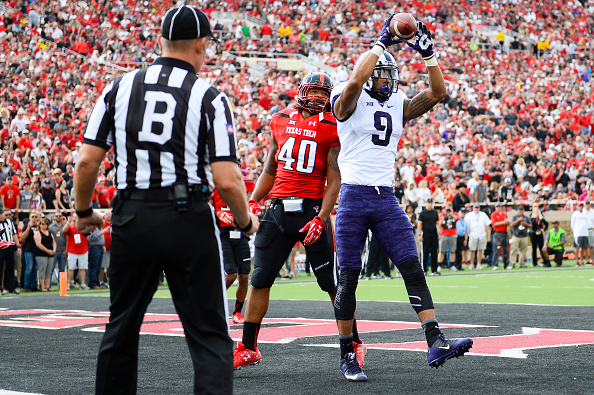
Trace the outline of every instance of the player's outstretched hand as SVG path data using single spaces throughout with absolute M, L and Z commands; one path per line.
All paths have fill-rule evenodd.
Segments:
M 391 14 L 386 20 L 384 25 L 381 31 L 381 35 L 376 44 L 382 46 L 384 50 L 393 45 L 401 42 L 401 41 L 393 37 L 390 32 L 390 23 L 395 14 Z
M 217 217 L 222 224 L 227 225 L 233 225 L 234 223 L 234 218 L 233 214 L 229 211 L 219 211 L 216 213 Z
M 408 46 L 416 51 L 426 60 L 430 59 L 434 54 L 432 39 L 431 33 L 424 23 L 419 21 L 417 24 L 417 32 L 415 36 L 415 43 L 407 42 Z
M 327 224 L 324 223 L 319 216 L 315 216 L 312 220 L 307 223 L 300 231 L 301 233 L 307 231 L 307 234 L 303 242 L 303 246 L 308 246 L 314 244 L 319 238 L 323 230 L 327 230 Z
M 261 210 L 258 202 L 254 200 L 249 200 L 248 207 L 250 212 L 255 215 L 258 216 L 262 215 L 262 210 Z

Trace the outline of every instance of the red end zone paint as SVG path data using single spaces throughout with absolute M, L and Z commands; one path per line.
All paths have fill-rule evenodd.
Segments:
M 9 327 L 16 327 L 42 329 L 50 329 L 54 330 L 61 329 L 94 325 L 102 325 L 103 330 L 105 329 L 104 325 L 108 322 L 109 312 L 91 312 L 72 310 L 36 310 L 16 310 L 0 311 L 0 317 L 3 317 L 0 321 L 0 326 Z M 176 314 L 145 314 L 145 322 L 156 321 L 174 321 L 179 319 Z
M 289 319 L 282 318 L 278 319 L 273 318 L 271 319 L 264 319 L 262 328 L 259 333 L 258 338 L 258 342 L 288 343 L 298 338 L 308 337 L 331 336 L 337 336 L 336 320 L 316 320 L 299 318 Z M 359 333 L 379 332 L 414 329 L 420 329 L 420 323 L 404 322 L 370 321 L 357 320 L 357 328 Z M 242 336 L 241 326 L 239 329 L 230 329 L 230 336 L 235 340 L 241 340 Z M 440 327 L 457 327 L 454 325 L 443 325 Z
M 522 351 L 533 349 L 594 344 L 594 331 L 578 331 L 558 329 L 523 328 L 523 334 L 488 337 L 473 338 L 474 344 L 470 351 L 467 355 L 478 355 L 517 358 L 527 358 L 527 354 Z M 398 350 L 427 351 L 427 342 L 411 342 L 407 343 L 367 344 L 368 349 Z
M 523 328 L 521 334 L 474 338 L 474 344 L 469 355 L 475 355 L 520 358 L 528 358 L 523 350 L 594 344 L 594 331 L 584 331 L 557 329 Z M 55 330 L 79 327 L 84 331 L 104 332 L 109 316 L 109 312 L 94 312 L 71 310 L 50 310 L 31 309 L 27 310 L 0 310 L 0 326 Z M 320 320 L 300 318 L 272 318 L 263 320 L 263 326 L 259 336 L 259 342 L 288 343 L 299 338 L 327 336 L 336 336 L 337 332 L 335 320 Z M 141 334 L 168 336 L 184 336 L 183 328 L 177 314 L 145 314 Z M 417 322 L 363 321 L 357 321 L 359 333 L 381 332 L 405 330 L 421 330 Z M 374 344 L 367 344 L 368 349 L 372 349 L 427 352 L 426 341 L 419 342 Z M 230 331 L 231 337 L 236 340 L 241 339 L 242 331 L 241 326 L 235 325 Z M 463 325 L 441 324 L 440 328 L 467 327 L 481 327 L 476 325 Z M 308 346 L 337 347 L 337 341 L 329 344 L 313 344 Z

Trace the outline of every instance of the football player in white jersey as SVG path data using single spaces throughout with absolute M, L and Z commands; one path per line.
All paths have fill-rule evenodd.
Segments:
M 446 86 L 434 53 L 431 34 L 423 22 L 418 22 L 415 41 L 406 44 L 424 57 L 429 77 L 429 87 L 410 100 L 397 88 L 399 70 L 393 56 L 385 50 L 392 45 L 400 43 L 389 34 L 391 15 L 386 21 L 380 37 L 372 49 L 361 55 L 348 81 L 334 88 L 331 94 L 334 115 L 338 121 L 338 134 L 342 146 L 338 161 L 342 179 L 342 185 L 336 223 L 336 242 L 341 271 L 338 291 L 335 301 L 335 314 L 338 324 L 341 352 L 340 369 L 348 381 L 367 381 L 367 376 L 362 371 L 354 355 L 351 330 L 356 304 L 355 293 L 362 265 L 361 255 L 368 229 L 372 231 L 389 257 L 402 274 L 411 304 L 421 321 L 429 347 L 428 364 L 437 368 L 448 359 L 461 356 L 471 348 L 473 339 L 447 340 L 441 332 L 436 319 L 432 300 L 418 257 L 412 226 L 393 194 L 393 172 L 398 143 L 405 123 L 428 112 L 446 95 Z

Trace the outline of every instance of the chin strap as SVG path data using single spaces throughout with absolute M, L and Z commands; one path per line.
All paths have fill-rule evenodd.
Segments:
M 365 89 L 368 94 L 373 98 L 381 102 L 385 102 L 386 101 L 389 99 L 390 95 L 387 95 L 380 92 L 374 91 L 369 89 Z

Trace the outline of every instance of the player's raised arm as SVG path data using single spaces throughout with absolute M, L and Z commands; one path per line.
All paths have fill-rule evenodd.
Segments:
M 446 88 L 444 79 L 433 50 L 433 46 L 431 33 L 428 29 L 422 22 L 417 22 L 417 28 L 416 39 L 414 43 L 407 42 L 407 45 L 422 55 L 428 70 L 429 78 L 429 88 L 419 93 L 411 99 L 405 100 L 404 105 L 403 120 L 405 124 L 409 120 L 414 119 L 424 114 L 430 110 L 440 101 L 446 96 Z
M 388 47 L 392 45 L 400 42 L 392 37 L 390 33 L 390 22 L 394 15 L 394 14 L 387 18 L 381 32 L 380 37 L 372 49 L 362 54 L 360 58 L 357 62 L 345 88 L 333 104 L 333 113 L 338 120 L 346 120 L 354 111 L 358 100 L 361 94 L 364 85 L 370 78 L 373 72 L 375 66 L 379 58 Z

